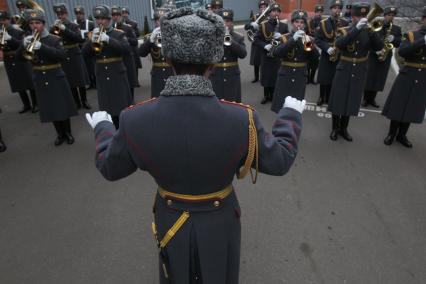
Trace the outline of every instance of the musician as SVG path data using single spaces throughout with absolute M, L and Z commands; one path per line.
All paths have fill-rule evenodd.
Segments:
M 151 77 L 151 98 L 160 96 L 160 92 L 164 89 L 166 81 L 169 77 L 173 75 L 173 71 L 170 65 L 166 62 L 164 57 L 161 51 L 161 47 L 157 43 L 157 39 L 161 34 L 160 23 L 160 19 L 164 14 L 164 10 L 159 10 L 154 13 L 154 23 L 155 27 L 151 34 L 147 34 L 143 43 L 139 48 L 139 56 L 144 57 L 151 55 L 152 62 Z
M 99 110 L 104 110 L 111 114 L 115 126 L 118 130 L 119 124 L 119 116 L 120 112 L 131 104 L 132 98 L 125 65 L 124 66 L 123 58 L 129 55 L 131 51 L 130 46 L 123 31 L 119 30 L 113 28 L 111 20 L 111 10 L 109 6 L 105 5 L 98 5 L 93 8 L 93 13 L 98 27 L 93 30 L 93 35 L 90 42 L 85 43 L 83 51 L 96 58 L 96 64 L 95 66 L 96 74 Z M 101 44 L 101 49 L 99 53 L 94 53 L 93 44 L 98 42 L 99 40 Z M 106 32 L 100 33 L 100 26 L 104 27 Z
M 319 25 L 322 19 L 322 15 L 324 11 L 324 7 L 322 4 L 318 4 L 315 6 L 314 13 L 314 17 L 308 20 L 305 30 L 308 36 L 315 37 L 315 32 Z M 312 54 L 312 55 L 317 54 L 317 57 L 313 56 L 310 56 L 308 62 L 308 84 L 316 84 L 315 79 L 315 75 L 318 68 L 319 60 L 319 52 L 317 52 Z
M 5 41 L 5 45 L 3 49 L 3 60 L 12 93 L 18 93 L 24 107 L 18 112 L 21 114 L 31 110 L 34 113 L 38 111 L 37 103 L 32 76 L 31 64 L 27 61 L 22 60 L 16 56 L 16 52 L 20 45 L 24 37 L 24 31 L 20 29 L 16 29 L 10 22 L 10 14 L 6 11 L 0 10 L 0 27 L 5 27 L 5 34 L 1 34 Z M 30 94 L 30 99 L 28 96 L 27 90 Z
M 370 7 L 368 3 L 354 3 L 352 6 L 352 24 L 348 27 L 339 29 L 336 42 L 336 47 L 341 51 L 340 60 L 336 69 L 336 73 L 333 80 L 330 99 L 328 109 L 332 114 L 332 131 L 329 138 L 334 141 L 338 139 L 339 134 L 347 141 L 352 141 L 353 139 L 347 130 L 350 116 L 358 116 L 365 84 L 367 78 L 368 58 L 368 54 L 370 50 L 377 51 L 383 49 L 383 44 L 380 38 L 376 32 L 372 32 L 367 25 L 367 20 L 366 16 L 369 11 Z
M 324 103 L 328 103 L 332 84 L 338 60 L 334 60 L 333 56 L 338 52 L 334 45 L 337 29 L 341 27 L 347 26 L 348 23 L 343 19 L 340 16 L 343 6 L 343 2 L 340 0 L 333 0 L 330 4 L 330 10 L 331 14 L 329 18 L 322 20 L 316 30 L 315 41 L 316 45 L 321 49 L 321 53 L 318 72 L 317 81 L 320 85 L 320 95 L 316 105 L 323 105 Z M 333 55 L 331 60 L 329 55 Z
M 394 83 L 384 106 L 382 114 L 391 120 L 389 132 L 384 141 L 384 145 L 391 145 L 395 139 L 404 146 L 409 148 L 413 147 L 412 143 L 408 140 L 406 135 L 411 123 L 422 123 L 424 119 L 426 107 L 426 19 L 426 5 L 422 10 L 422 24 L 417 31 L 411 31 L 405 34 L 399 49 L 399 55 L 405 59 L 405 66 L 401 69 Z
M 367 81 L 365 86 L 364 95 L 363 106 L 366 107 L 370 105 L 376 108 L 380 108 L 375 99 L 378 91 L 383 91 L 390 67 L 393 54 L 393 50 L 391 49 L 387 50 L 385 45 L 383 50 L 375 52 L 371 51 L 369 57 Z M 396 49 L 400 45 L 402 36 L 401 32 L 401 28 L 393 23 L 393 19 L 397 14 L 397 8 L 393 6 L 389 6 L 384 8 L 384 23 L 383 27 L 379 33 L 380 37 L 388 44 L 392 44 Z M 385 55 L 383 55 L 385 51 Z
M 132 97 L 132 102 L 134 102 L 134 88 L 139 85 L 136 71 L 137 69 L 135 65 L 136 60 L 134 58 L 134 53 L 138 46 L 138 40 L 131 26 L 123 22 L 121 15 L 122 11 L 119 6 L 113 5 L 111 8 L 112 22 L 114 28 L 123 31 L 128 42 L 131 48 L 131 52 L 125 55 L 123 58 L 124 63 L 126 67 L 128 79 Z
M 213 7 L 211 3 L 206 3 L 205 5 L 205 9 L 209 12 L 213 12 Z
M 216 13 L 220 10 L 223 9 L 223 1 L 221 0 L 213 0 L 211 1 L 212 7 L 212 9 L 214 13 Z
M 344 16 L 343 16 L 345 20 L 349 23 L 351 22 L 351 16 L 352 4 L 347 4 L 345 7 L 345 11 Z
M 232 10 L 228 9 L 223 9 L 218 12 L 218 15 L 222 17 L 224 21 L 226 33 L 227 40 L 224 44 L 224 54 L 222 58 L 215 66 L 210 75 L 210 78 L 214 92 L 219 99 L 223 99 L 230 101 L 241 102 L 241 86 L 240 71 L 238 63 L 238 59 L 242 59 L 246 57 L 247 53 L 244 41 L 244 35 L 234 31 L 233 24 L 233 18 L 234 14 Z
M 259 78 L 259 74 L 261 62 L 261 58 L 262 50 L 260 49 L 252 42 L 251 46 L 250 57 L 250 65 L 254 66 L 254 78 L 251 83 L 255 83 L 258 82 Z M 259 27 L 259 26 L 256 21 L 268 6 L 268 2 L 266 0 L 262 0 L 260 1 L 259 2 L 259 13 L 254 16 L 254 18 L 250 18 L 251 22 L 246 24 L 244 28 L 246 31 L 251 30 L 254 32 L 258 31 Z
M 137 22 L 130 19 L 130 11 L 128 7 L 122 7 L 122 15 L 123 23 L 130 25 L 134 31 L 135 36 L 137 41 L 140 36 L 140 32 L 138 28 L 138 24 Z M 136 87 L 140 87 L 140 84 L 138 79 L 139 75 L 139 71 L 142 67 L 142 62 L 139 55 L 138 54 L 138 46 L 136 45 L 137 46 L 132 46 L 133 55 L 135 62 L 136 74 L 137 82 Z
M 95 27 L 94 22 L 88 19 L 86 20 L 84 7 L 78 5 L 74 7 L 74 12 L 77 19 L 73 22 L 78 25 L 81 33 L 85 41 L 88 41 L 88 35 L 92 32 Z M 95 66 L 95 62 L 94 58 L 83 54 L 83 57 L 85 64 L 90 83 L 89 84 L 88 89 L 96 89 L 96 79 L 94 67 Z M 80 48 L 82 48 L 83 44 L 80 44 Z
M 290 96 L 302 101 L 305 95 L 307 68 L 307 63 L 310 57 L 318 57 L 318 50 L 313 46 L 314 39 L 309 37 L 304 31 L 306 26 L 307 18 L 307 12 L 300 10 L 296 10 L 291 13 L 292 32 L 282 36 L 280 45 L 272 48 L 272 53 L 274 57 L 281 59 L 281 66 L 278 72 L 278 77 L 276 82 L 275 91 L 271 107 L 271 110 L 277 113 L 279 112 L 284 102 L 286 97 Z M 305 39 L 311 43 L 304 44 Z
M 25 12 L 28 9 L 37 8 L 39 7 L 32 4 L 31 4 L 29 0 L 15 0 L 15 4 L 19 12 L 19 13 L 16 18 L 19 18 L 18 22 L 13 22 L 13 25 L 14 23 L 16 29 L 19 28 L 23 30 L 24 31 L 24 35 L 30 35 L 32 32 L 28 22 L 27 16 Z
M 163 37 L 163 53 L 177 74 L 169 78 L 165 88 L 158 99 L 152 99 L 123 111 L 121 115 L 122 127 L 116 132 L 106 112 L 98 112 L 87 116 L 88 122 L 94 129 L 96 142 L 96 166 L 106 179 L 112 181 L 121 179 L 133 173 L 139 168 L 153 176 L 159 188 L 155 201 L 153 226 L 160 253 L 160 283 L 218 283 L 239 284 L 240 243 L 241 235 L 240 208 L 232 184 L 236 173 L 241 179 L 252 165 L 267 174 L 282 175 L 288 171 L 296 157 L 301 128 L 301 115 L 304 103 L 289 97 L 279 114 L 271 135 L 264 131 L 257 113 L 249 106 L 217 100 L 207 76 L 213 66 L 223 57 L 224 24 L 221 18 L 204 10 L 193 11 L 187 7 L 168 12 L 161 20 L 161 29 Z M 256 144 L 258 144 L 258 163 L 255 159 Z M 174 234 L 169 235 L 172 227 Z
M 259 31 L 256 33 L 254 43 L 262 51 L 261 60 L 261 84 L 264 89 L 264 97 L 260 104 L 264 104 L 272 100 L 278 71 L 280 67 L 280 59 L 270 56 L 269 52 L 272 48 L 272 42 L 281 38 L 282 34 L 288 33 L 288 28 L 287 24 L 280 21 L 279 16 L 281 12 L 281 8 L 279 4 L 272 4 L 268 20 L 264 21 L 260 24 Z
M 45 25 L 45 18 L 44 13 L 40 10 L 28 10 L 28 16 L 29 24 L 34 33 L 38 33 L 40 37 L 39 41 L 34 39 L 34 34 L 24 38 L 23 43 L 18 50 L 18 56 L 23 59 L 29 46 L 33 46 L 34 52 L 33 60 L 31 61 L 33 73 L 34 84 L 39 106 L 41 123 L 52 122 L 57 132 L 57 137 L 54 142 L 54 146 L 58 146 L 66 142 L 73 145 L 75 139 L 72 135 L 70 117 L 77 115 L 77 110 L 66 75 L 62 68 L 61 63 L 65 61 L 67 55 L 60 37 L 49 33 Z

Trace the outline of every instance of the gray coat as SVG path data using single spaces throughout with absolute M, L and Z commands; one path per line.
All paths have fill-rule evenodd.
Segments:
M 407 65 L 401 69 L 394 83 L 384 106 L 382 114 L 389 119 L 402 122 L 423 123 L 426 107 L 426 47 L 424 37 L 426 34 L 426 28 L 424 27 L 417 31 L 410 32 L 402 43 L 399 50 L 399 55 L 404 58 L 408 64 L 413 63 L 420 65 L 421 63 L 423 67 L 411 67 Z
M 365 90 L 378 92 L 379 91 L 383 91 L 389 71 L 391 63 L 392 55 L 392 51 L 390 51 L 385 61 L 379 61 L 376 52 L 371 51 L 369 55 L 368 66 L 368 72 Z M 399 26 L 393 25 L 391 31 L 391 35 L 394 35 L 394 40 L 392 43 L 397 49 L 400 45 L 402 36 L 401 32 L 401 28 Z M 390 25 L 385 25 L 382 30 L 378 33 L 381 38 L 385 38 L 387 35 L 387 31 Z
M 68 82 L 71 88 L 80 87 L 85 87 L 89 83 L 89 79 L 86 66 L 81 52 L 79 44 L 83 43 L 84 39 L 81 34 L 78 23 L 77 24 L 67 20 L 63 22 L 66 28 L 63 32 L 62 30 L 59 35 L 62 39 L 63 45 L 66 55 L 64 59 L 61 64 L 64 71 L 67 77 Z
M 261 62 L 261 58 L 262 50 L 257 47 L 254 43 L 251 43 L 250 60 L 250 65 L 256 66 L 260 66 Z M 246 24 L 244 28 L 246 31 L 251 29 L 253 28 L 249 25 L 254 21 L 250 21 L 252 22 Z M 255 16 L 256 20 L 258 18 L 260 14 L 256 14 Z
M 10 87 L 12 92 L 20 92 L 34 89 L 32 74 L 31 63 L 23 59 L 16 56 L 16 52 L 19 47 L 20 46 L 24 36 L 24 31 L 16 29 L 9 25 L 6 29 L 9 34 L 12 38 L 6 42 L 6 45 L 3 51 L 4 57 L 4 64 L 9 81 Z
M 96 151 L 96 166 L 106 179 L 113 181 L 126 177 L 139 169 L 149 172 L 159 186 L 174 193 L 196 195 L 212 193 L 232 184 L 236 173 L 245 161 L 248 144 L 248 121 L 247 106 L 218 100 L 213 91 L 210 81 L 200 76 L 186 75 L 170 77 L 160 97 L 130 108 L 122 113 L 118 133 L 111 122 L 101 122 L 95 127 Z M 198 257 L 204 284 L 237 284 L 239 277 L 240 239 L 240 208 L 235 191 L 215 206 L 213 202 L 187 202 L 175 200 L 166 200 L 157 195 L 154 207 L 155 219 L 160 240 L 184 211 L 188 209 L 190 216 L 188 220 L 166 246 L 172 283 L 190 283 L 189 278 L 190 264 Z M 280 111 L 272 130 L 273 135 L 265 132 L 255 111 L 254 116 L 259 144 L 259 170 L 264 173 L 274 175 L 283 175 L 289 170 L 297 154 L 297 145 L 301 129 L 301 114 L 291 109 L 285 109 Z M 160 271 L 160 283 L 171 283 L 166 281 Z M 166 137 L 173 137 L 173 147 L 170 147 L 170 141 Z M 151 121 L 158 121 L 155 126 Z
M 244 42 L 244 36 L 231 30 L 232 43 L 231 46 L 224 46 L 224 55 L 221 61 L 216 66 L 210 76 L 210 79 L 212 82 L 213 89 L 216 95 L 220 99 L 224 99 L 230 101 L 241 102 L 241 86 L 240 71 L 239 66 L 225 67 L 221 67 L 220 64 L 233 63 L 238 62 L 238 58 L 242 59 L 246 57 L 247 53 Z
M 270 19 L 270 20 L 262 22 L 260 26 L 260 31 L 257 32 L 255 36 L 254 44 L 258 47 L 261 52 L 261 70 L 260 79 L 262 87 L 275 87 L 278 71 L 280 67 L 280 59 L 278 58 L 270 57 L 266 54 L 268 53 L 264 48 L 266 45 L 271 43 L 274 32 L 276 30 L 282 34 L 288 33 L 288 28 L 287 24 L 280 22 L 278 27 L 276 27 L 276 22 L 274 19 Z
M 125 36 L 124 32 L 110 28 L 107 32 L 109 39 L 109 43 L 103 45 L 102 52 L 98 55 L 96 55 L 96 64 L 95 68 L 98 97 L 99 109 L 105 111 L 114 116 L 118 116 L 122 110 L 129 106 L 132 101 L 130 89 L 125 64 L 124 66 L 123 58 L 129 54 L 130 48 Z M 84 52 L 93 56 L 95 55 L 92 49 L 91 43 L 89 40 L 83 47 Z M 103 60 L 107 60 L 110 59 L 118 59 L 120 60 L 108 63 L 104 63 Z
M 127 53 L 124 57 L 124 63 L 126 67 L 127 74 L 129 83 L 130 88 L 135 88 L 138 84 L 138 79 L 136 73 L 136 68 L 134 56 L 134 50 L 135 46 L 137 49 L 138 42 L 134 32 L 131 26 L 123 23 L 117 23 L 115 28 L 119 30 L 123 31 L 130 46 L 131 51 Z
M 383 44 L 377 33 L 371 33 L 365 30 L 359 30 L 354 26 L 341 29 L 343 34 L 337 38 L 336 45 L 341 51 L 341 55 L 340 60 L 336 68 L 336 73 L 333 80 L 329 103 L 328 110 L 335 115 L 353 116 L 357 116 L 359 111 L 364 90 L 368 67 L 368 62 L 367 58 L 370 49 L 377 51 L 383 48 Z M 342 56 L 356 60 L 360 60 L 362 62 L 351 62 L 344 60 Z
M 291 96 L 299 100 L 303 100 L 305 96 L 306 83 L 307 79 L 307 69 L 306 65 L 310 58 L 318 56 L 318 51 L 314 47 L 311 52 L 305 51 L 301 40 L 295 41 L 293 38 L 294 32 L 282 36 L 282 43 L 275 49 L 273 53 L 275 57 L 280 58 L 282 63 L 278 72 L 278 76 L 275 87 L 271 110 L 278 113 L 282 107 L 286 97 Z M 287 66 L 282 64 L 305 64 L 303 67 Z
M 33 77 L 41 122 L 46 122 L 63 121 L 73 116 L 77 115 L 77 111 L 66 76 L 60 64 L 66 56 L 66 53 L 62 46 L 62 39 L 54 35 L 50 35 L 45 31 L 46 35 L 41 38 L 41 48 L 36 53 L 37 60 L 32 63 L 33 68 L 40 68 L 43 66 L 51 66 L 55 64 L 60 66 L 56 68 L 47 70 L 37 70 L 33 69 Z M 18 56 L 22 58 L 22 54 L 24 50 L 23 44 L 18 51 Z

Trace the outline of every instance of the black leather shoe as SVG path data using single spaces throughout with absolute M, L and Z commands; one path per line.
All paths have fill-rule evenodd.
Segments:
M 82 102 L 83 109 L 84 108 L 90 110 L 91 108 L 90 104 L 86 101 L 84 102 Z
M 34 105 L 31 110 L 32 113 L 37 113 L 39 110 L 37 105 Z
M 65 141 L 65 137 L 63 136 L 57 136 L 56 140 L 54 141 L 54 145 L 57 146 L 61 145 Z
M 384 144 L 389 146 L 390 145 L 393 143 L 395 136 L 393 135 L 388 135 L 384 140 Z
M 396 140 L 404 146 L 408 148 L 412 148 L 413 147 L 412 143 L 408 140 L 406 136 L 405 135 L 403 136 L 398 136 L 397 135 Z
M 266 104 L 268 101 L 268 97 L 264 97 L 261 102 L 261 104 Z
M 3 141 L 1 139 L 0 142 L 0 152 L 5 152 L 7 148 L 7 147 Z
M 336 141 L 338 138 L 338 130 L 332 130 L 331 135 L 330 133 L 330 138 L 332 141 Z
M 318 106 L 322 106 L 324 103 L 324 99 L 321 97 L 320 96 L 316 104 Z
M 368 103 L 375 108 L 379 108 L 380 107 L 375 100 L 373 100 Z
M 339 134 L 343 137 L 346 141 L 351 142 L 353 141 L 353 139 L 346 129 L 342 130 L 341 130 Z
M 71 145 L 72 144 L 76 141 L 75 140 L 73 136 L 69 133 L 68 132 L 65 136 L 65 138 L 67 142 L 67 144 Z
M 29 106 L 24 106 L 20 112 L 19 110 L 19 114 L 22 114 L 27 112 L 31 110 L 31 107 Z
M 252 80 L 251 83 L 255 83 L 258 82 L 258 78 L 256 78 Z

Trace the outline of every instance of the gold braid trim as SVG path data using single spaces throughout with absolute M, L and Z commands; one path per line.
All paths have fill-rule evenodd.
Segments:
M 412 43 L 414 42 L 414 36 L 413 32 L 408 32 L 407 36 L 408 34 L 408 38 L 411 44 Z
M 248 152 L 246 160 L 243 167 L 237 175 L 237 178 L 240 179 L 244 178 L 247 174 L 250 170 L 251 178 L 254 185 L 257 181 L 258 171 L 258 147 L 257 132 L 253 116 L 253 109 L 247 108 L 248 115 L 249 119 L 249 141 Z M 256 170 L 255 174 L 253 174 L 251 167 L 256 158 L 255 164 Z
M 334 30 L 331 31 L 331 33 L 328 33 L 326 27 L 325 23 L 326 21 L 327 20 L 322 20 L 321 23 L 321 27 L 324 34 L 327 38 L 332 39 L 334 36 Z
M 261 23 L 261 25 L 262 33 L 265 39 L 267 40 L 271 40 L 273 36 L 273 32 L 270 32 L 269 35 L 267 35 L 266 26 L 267 21 L 265 21 Z

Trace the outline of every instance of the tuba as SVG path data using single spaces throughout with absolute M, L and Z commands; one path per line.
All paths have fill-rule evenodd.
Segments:
M 382 10 L 381 6 L 376 3 L 374 3 L 374 5 L 372 9 L 369 12 L 366 17 L 368 22 L 368 29 L 371 31 L 376 32 L 380 31 L 383 27 L 383 20 L 377 19 L 376 18 L 383 13 L 383 8 Z
M 33 34 L 33 36 L 30 43 L 28 45 L 23 53 L 24 58 L 30 61 L 34 61 L 36 57 L 36 52 L 34 48 L 36 43 L 39 41 L 40 41 L 40 33 L 41 32 L 37 31 Z
M 104 26 L 102 25 L 100 25 L 99 28 L 99 32 L 98 36 L 95 41 L 92 42 L 92 49 L 96 55 L 98 55 L 102 52 L 103 46 L 103 44 L 101 40 L 101 34 L 106 32 L 104 31 L 106 31 Z M 93 38 L 93 33 L 92 35 L 92 40 Z
M 6 46 L 5 33 L 6 35 L 6 26 L 4 25 L 2 25 L 0 40 L 0 50 L 4 50 L 4 49 Z

